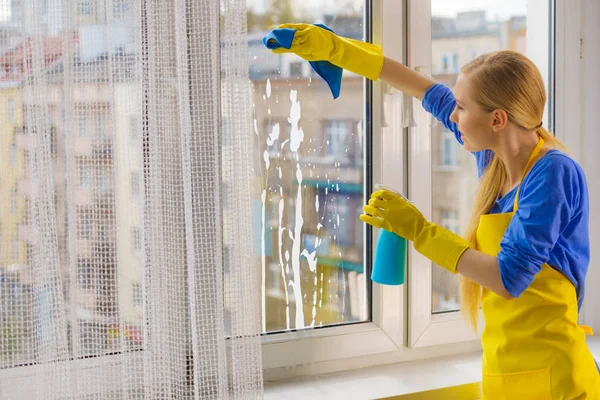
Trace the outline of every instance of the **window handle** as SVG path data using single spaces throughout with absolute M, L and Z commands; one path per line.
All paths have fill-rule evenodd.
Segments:
M 412 127 L 416 127 L 416 123 L 414 118 L 413 101 L 413 97 L 407 94 L 403 93 L 402 106 L 402 128 Z
M 386 96 L 388 96 L 388 102 L 391 98 L 398 99 L 398 96 L 403 96 L 400 98 L 401 102 L 400 107 L 401 127 L 403 128 L 416 126 L 414 119 L 412 105 L 412 97 L 403 93 L 384 82 L 382 82 L 381 99 L 381 126 L 384 128 L 388 127 L 385 114 L 385 108 Z

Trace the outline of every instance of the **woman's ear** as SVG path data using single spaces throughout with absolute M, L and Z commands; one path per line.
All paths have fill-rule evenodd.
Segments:
M 501 109 L 497 109 L 493 111 L 492 112 L 492 116 L 493 120 L 492 123 L 492 127 L 495 132 L 498 132 L 504 130 L 509 122 L 507 113 L 503 110 Z

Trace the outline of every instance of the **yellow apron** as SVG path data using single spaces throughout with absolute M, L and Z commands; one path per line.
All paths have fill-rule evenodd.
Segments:
M 482 339 L 483 354 L 482 367 L 482 378 L 483 400 L 527 400 L 531 399 L 548 400 L 600 399 L 600 377 L 592 355 L 587 347 L 585 334 L 592 332 L 589 328 L 578 325 L 578 305 L 575 287 L 564 275 L 545 263 L 530 285 L 517 299 L 507 300 L 484 288 L 482 300 L 482 306 L 485 323 Z M 513 212 L 509 213 L 482 215 L 476 233 L 476 246 L 479 251 L 494 256 L 498 254 L 503 235 L 518 207 L 519 187 L 515 196 Z M 530 158 L 522 178 L 526 175 L 545 143 L 541 138 Z

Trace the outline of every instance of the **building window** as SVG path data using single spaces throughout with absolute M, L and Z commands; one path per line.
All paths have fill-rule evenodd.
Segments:
M 333 193 L 330 191 L 326 196 L 322 190 L 321 195 L 325 203 L 325 212 L 324 225 L 330 237 L 332 244 L 345 247 L 352 247 L 356 244 L 354 235 L 356 231 L 353 227 L 356 208 L 352 205 L 355 201 L 353 197 L 346 193 Z M 362 243 L 362 235 L 361 240 Z
M 277 227 L 279 222 L 278 217 L 279 217 L 278 212 L 279 203 L 281 198 L 278 194 L 274 194 L 268 197 L 265 205 L 266 209 L 266 226 L 272 229 Z M 290 205 L 284 201 L 284 209 Z
M 91 167 L 88 165 L 81 165 L 79 168 L 79 179 L 80 187 L 84 189 L 85 189 L 89 188 L 91 180 Z
M 79 210 L 78 221 L 78 236 L 80 239 L 84 239 L 88 240 L 91 239 L 92 225 L 92 216 L 90 210 Z
M 291 156 L 290 145 L 291 126 L 288 120 L 276 118 L 269 118 L 264 120 L 265 136 L 268 147 L 269 154 L 271 158 L 280 158 L 282 155 Z
M 97 179 L 97 187 L 98 193 L 104 195 L 109 193 L 110 185 L 110 179 L 109 170 L 104 169 L 100 169 L 98 172 Z
M 9 162 L 11 167 L 15 167 L 16 165 L 16 147 L 14 143 L 11 143 L 9 146 Z
M 139 138 L 141 130 L 140 120 L 139 116 L 130 116 L 129 119 L 129 132 L 130 138 L 133 142 Z
M 222 254 L 223 272 L 225 276 L 226 276 L 230 275 L 231 271 L 232 263 L 232 259 L 231 248 L 228 246 L 224 246 L 223 249 Z
M 58 144 L 57 129 L 54 125 L 50 127 L 50 149 L 52 156 L 56 156 L 57 154 Z
M 115 15 L 115 17 L 119 17 L 120 16 L 124 13 L 129 10 L 129 1 L 131 0 L 114 0 L 113 3 L 113 11 Z
M 93 15 L 94 11 L 94 1 L 92 0 L 79 0 L 78 3 L 78 14 L 81 16 Z
M 94 287 L 94 280 L 93 265 L 90 261 L 86 260 L 79 260 L 77 264 L 77 283 L 80 288 L 85 289 L 90 289 Z
M 476 58 L 480 55 L 485 53 L 487 52 L 476 48 L 471 48 L 467 50 L 467 58 L 466 62 L 469 62 Z
M 9 122 L 14 122 L 16 118 L 15 113 L 16 115 L 15 102 L 13 98 L 9 98 L 7 101 L 7 118 Z
M 80 137 L 87 137 L 88 135 L 88 120 L 86 115 L 80 114 L 78 116 L 78 133 Z
M 95 117 L 95 121 L 96 137 L 99 138 L 103 138 L 107 136 L 107 131 L 106 114 L 102 113 L 97 113 Z
M 454 209 L 442 209 L 441 216 L 441 225 L 445 228 L 455 233 L 460 234 L 460 222 L 458 216 L 458 211 Z
M 142 245 L 141 231 L 138 227 L 134 227 L 131 232 L 132 236 L 132 241 L 133 249 L 137 252 L 141 251 Z
M 18 211 L 18 194 L 15 190 L 11 191 L 11 213 L 14 215 L 16 215 Z
M 17 263 L 19 256 L 19 242 L 17 238 L 15 238 L 12 243 L 11 249 L 11 253 L 12 259 L 14 263 Z
M 326 120 L 324 126 L 325 143 L 323 144 L 324 150 L 326 156 L 332 156 L 337 161 L 352 161 L 353 157 L 351 140 L 352 134 L 351 130 L 352 124 L 350 120 Z
M 141 187 L 140 174 L 137 172 L 132 172 L 131 175 L 131 192 L 132 196 L 138 196 L 140 193 L 140 185 Z
M 441 73 L 451 74 L 458 73 L 459 67 L 459 61 L 458 54 L 451 52 L 444 52 L 441 56 L 441 63 L 442 69 Z
M 278 294 L 281 288 L 281 280 L 282 276 L 280 264 L 276 263 L 269 263 L 268 268 L 266 280 L 266 290 Z
M 440 155 L 441 165 L 446 166 L 453 167 L 458 166 L 458 157 L 459 145 L 453 133 L 446 129 L 444 129 L 440 137 Z
M 302 77 L 303 75 L 303 63 L 301 62 L 292 62 L 289 64 L 290 72 L 290 77 Z
M 132 285 L 132 292 L 133 302 L 135 306 L 142 306 L 143 304 L 143 291 L 141 282 L 133 282 Z

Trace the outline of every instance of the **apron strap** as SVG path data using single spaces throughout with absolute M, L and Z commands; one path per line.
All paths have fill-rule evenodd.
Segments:
M 538 143 L 532 152 L 527 163 L 517 190 L 515 197 L 513 208 L 513 212 L 517 212 L 519 194 L 522 182 L 532 166 L 535 159 L 540 153 L 542 149 L 544 144 L 544 140 L 540 137 Z

